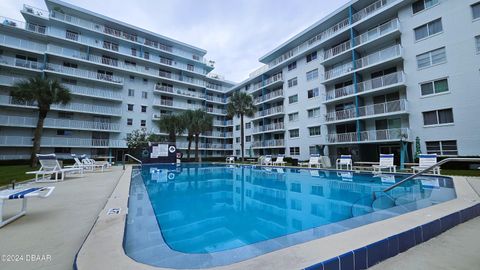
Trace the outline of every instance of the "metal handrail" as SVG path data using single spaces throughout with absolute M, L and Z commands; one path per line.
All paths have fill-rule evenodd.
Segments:
M 128 156 L 130 158 L 134 160 L 142 165 L 142 161 L 129 154 L 124 154 L 123 159 L 123 170 L 125 170 L 126 157 Z
M 410 180 L 424 173 L 433 169 L 434 168 L 451 161 L 466 162 L 480 162 L 480 158 L 446 158 L 427 168 L 418 172 L 418 173 L 412 175 L 404 179 L 397 183 L 396 183 L 389 187 L 384 190 L 383 191 L 383 192 L 387 192 L 404 183 L 405 182 Z

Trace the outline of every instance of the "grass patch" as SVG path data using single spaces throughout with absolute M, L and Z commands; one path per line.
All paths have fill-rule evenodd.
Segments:
M 452 170 L 442 169 L 441 172 L 442 175 L 459 176 L 467 176 L 480 177 L 480 169 L 474 170 Z
M 17 183 L 22 181 L 27 180 L 34 178 L 34 175 L 28 175 L 24 173 L 28 171 L 33 171 L 39 168 L 32 168 L 28 165 L 1 165 L 0 168 L 0 186 L 8 185 L 13 181 L 11 180 L 16 180 Z

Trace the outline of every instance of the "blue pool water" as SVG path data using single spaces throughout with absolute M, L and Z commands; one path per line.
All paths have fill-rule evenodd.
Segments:
M 443 177 L 423 177 L 405 184 L 387 193 L 380 191 L 405 177 L 398 175 L 378 175 L 318 170 L 256 167 L 258 166 L 235 166 L 208 164 L 184 164 L 178 167 L 169 165 L 148 165 L 133 171 L 124 245 L 127 255 L 140 262 L 161 267 L 193 268 L 223 265 L 243 260 L 286 247 L 312 240 L 453 199 L 455 195 L 452 179 Z

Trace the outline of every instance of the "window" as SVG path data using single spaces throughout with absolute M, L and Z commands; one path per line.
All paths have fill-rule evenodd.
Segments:
M 475 4 L 474 4 L 471 6 L 472 8 L 473 19 L 477 19 L 480 18 L 480 2 L 479 2 Z
M 309 135 L 312 136 L 316 136 L 321 135 L 321 130 L 320 126 L 314 126 L 316 127 L 311 127 L 307 128 L 309 129 Z
M 290 138 L 298 138 L 299 136 L 299 129 L 291 129 L 293 130 L 289 130 L 289 134 Z
M 57 154 L 70 154 L 71 152 L 71 148 L 60 147 L 56 147 L 55 149 L 54 147 L 54 153 Z
M 192 71 L 194 71 L 194 65 L 188 64 L 187 65 L 187 70 Z
M 66 30 L 66 38 L 72 40 L 78 41 L 78 32 L 70 31 L 71 30 Z
M 240 125 L 236 125 L 235 130 L 236 128 L 236 131 L 240 130 Z
M 432 7 L 438 4 L 438 0 L 417 0 L 419 1 L 415 1 L 412 5 L 413 14 L 415 14 L 419 12 Z
M 320 108 L 318 107 L 316 108 L 315 108 L 307 110 L 308 116 L 310 118 L 319 117 L 320 115 Z
M 136 67 L 136 62 L 127 60 L 124 60 L 125 65 L 128 66 Z
M 310 146 L 309 149 L 309 154 L 312 155 L 319 155 L 320 153 L 320 147 L 316 146 Z
M 69 130 L 57 130 L 56 135 L 59 136 L 69 136 L 73 135 L 73 131 Z
M 68 78 L 61 78 L 61 82 L 66 84 L 77 85 L 77 80 Z
M 73 119 L 73 116 L 74 114 L 70 112 L 58 112 L 58 117 L 64 119 Z
M 288 71 L 290 71 L 296 68 L 297 66 L 297 62 L 296 61 L 291 63 L 289 65 L 288 63 L 287 69 L 288 67 Z
M 246 142 L 251 142 L 251 136 L 246 136 L 245 139 Z
M 294 210 L 301 211 L 302 209 L 302 201 L 297 199 L 291 199 L 291 206 L 290 208 Z
M 479 53 L 480 53 L 480 35 L 475 37 L 476 48 L 476 52 Z
M 441 93 L 449 91 L 447 79 L 440 79 L 442 80 L 430 81 L 432 82 L 423 83 L 419 86 L 421 86 L 421 95 L 424 96 Z
M 236 137 L 236 143 L 240 143 L 240 137 Z
M 312 186 L 311 189 L 311 194 L 316 195 L 323 196 L 324 192 L 323 194 L 323 186 Z
M 293 113 L 288 114 L 288 118 L 290 122 L 293 122 L 298 121 L 299 117 L 299 113 L 297 112 Z
M 319 89 L 317 88 L 313 88 L 315 89 L 311 89 L 307 91 L 307 95 L 309 99 L 314 98 L 319 96 Z
M 315 52 L 317 51 L 313 52 L 307 55 L 306 57 L 306 61 L 307 63 L 312 61 L 316 59 L 317 57 L 317 52 Z
M 417 64 L 418 69 L 429 67 L 438 64 L 445 63 L 446 61 L 446 52 L 445 47 L 444 47 L 425 53 L 416 56 Z
M 103 48 L 115 51 L 118 51 L 118 44 L 107 41 L 103 41 Z
M 132 104 L 127 104 L 127 110 L 129 111 L 133 111 L 134 105 Z
M 144 99 L 148 99 L 148 92 L 144 91 L 142 91 L 142 98 Z
M 135 77 L 130 75 L 129 77 L 130 81 L 134 81 L 135 79 Z
M 307 81 L 313 80 L 318 78 L 318 69 L 313 69 L 315 70 L 312 70 L 306 73 L 306 77 Z
M 446 155 L 450 156 L 454 155 L 458 155 L 457 142 L 456 140 L 449 140 L 447 141 L 427 141 L 426 144 L 426 149 L 428 154 Z
M 295 103 L 298 102 L 298 94 L 296 94 L 289 97 L 289 104 Z
M 147 106 L 141 106 L 141 111 L 142 113 L 146 113 L 147 109 Z
M 149 52 L 144 52 L 144 59 L 148 59 L 146 60 L 150 59 L 150 55 Z
M 298 84 L 297 79 L 297 77 L 293 78 L 289 80 L 288 81 L 288 86 L 289 88 L 297 85 Z
M 236 150 L 236 155 L 239 156 L 240 154 L 240 150 Z
M 290 147 L 290 155 L 300 155 L 300 147 Z
M 147 84 L 148 83 L 148 79 L 144 78 L 143 79 L 143 84 Z
M 450 109 L 446 109 L 433 111 L 423 112 L 424 124 L 425 126 L 434 125 L 445 124 L 454 123 L 453 114 L 451 107 Z
M 250 129 L 251 127 L 251 122 L 247 122 L 249 123 L 245 123 L 245 127 L 246 129 Z
M 68 62 L 63 62 L 63 66 L 65 67 L 74 68 L 78 68 L 78 65 L 74 63 Z
M 418 27 L 414 29 L 415 36 L 415 40 L 417 41 L 425 38 L 432 35 L 442 32 L 443 30 L 441 19 L 438 19 Z
M 146 120 L 141 120 L 141 124 L 140 125 L 141 127 L 145 127 L 146 125 Z
M 133 89 L 128 89 L 128 96 L 130 97 L 134 97 L 135 93 L 135 90 Z
M 131 48 L 131 54 L 132 56 L 136 56 L 137 55 L 137 51 L 136 48 Z
M 291 183 L 290 191 L 294 192 L 301 193 L 301 184 L 299 183 Z
M 129 119 L 131 118 L 127 119 L 127 124 L 128 126 L 132 126 L 133 124 L 133 119 Z

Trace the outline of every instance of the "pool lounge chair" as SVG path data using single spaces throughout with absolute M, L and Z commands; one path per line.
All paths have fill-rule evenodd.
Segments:
M 435 154 L 420 154 L 419 157 L 419 166 L 416 166 L 412 167 L 413 173 L 415 173 L 423 170 L 436 164 L 437 162 L 437 155 Z M 438 166 L 432 169 L 433 174 L 440 174 L 440 167 Z
M 352 164 L 353 164 L 351 155 L 341 155 L 336 161 L 336 169 L 338 170 L 342 170 L 345 165 L 346 169 L 347 170 L 352 170 Z
M 284 166 L 286 165 L 286 162 L 284 160 L 284 156 L 278 156 L 274 162 L 273 161 L 273 165 Z
M 36 197 L 41 198 L 45 198 L 49 197 L 55 188 L 55 187 L 37 187 L 35 188 L 29 188 L 8 190 L 4 190 L 0 191 L 0 228 L 26 214 L 27 203 L 27 199 Z M 3 221 L 3 204 L 8 200 L 13 200 L 16 199 L 23 199 L 22 206 L 20 212 L 9 218 Z
M 35 174 L 35 182 L 52 182 L 63 181 L 66 173 L 80 173 L 83 177 L 84 168 L 62 168 L 57 159 L 56 158 L 55 154 L 37 154 L 37 157 L 41 165 L 40 169 L 37 171 L 30 171 L 25 174 Z M 51 175 L 55 175 L 55 179 L 53 180 L 50 179 Z M 60 179 L 58 179 L 58 174 L 62 175 Z M 43 176 L 39 179 L 39 175 Z M 48 178 L 45 177 L 48 176 Z
M 97 168 L 101 168 L 101 171 L 104 172 L 104 170 L 107 166 L 107 164 L 105 163 L 100 163 L 102 164 L 96 163 L 97 162 L 93 159 L 91 159 L 86 157 L 82 159 L 82 163 L 85 165 L 85 169 L 93 172 Z
M 272 160 L 272 156 L 270 155 L 266 155 L 262 162 L 262 165 L 271 165 L 273 164 Z
M 312 168 L 314 165 L 317 168 L 321 168 L 323 164 L 322 164 L 320 160 L 320 156 L 318 155 L 311 155 L 309 160 L 310 161 L 306 162 L 299 163 L 299 166 L 309 166 L 307 167 Z
M 226 158 L 226 163 L 235 163 L 235 157 L 234 156 L 230 156 Z
M 394 165 L 394 155 L 392 154 L 380 154 L 380 160 L 379 165 L 374 165 L 372 166 L 373 170 L 373 173 L 381 173 L 383 169 L 388 169 L 390 173 L 391 172 L 396 172 L 396 165 Z

